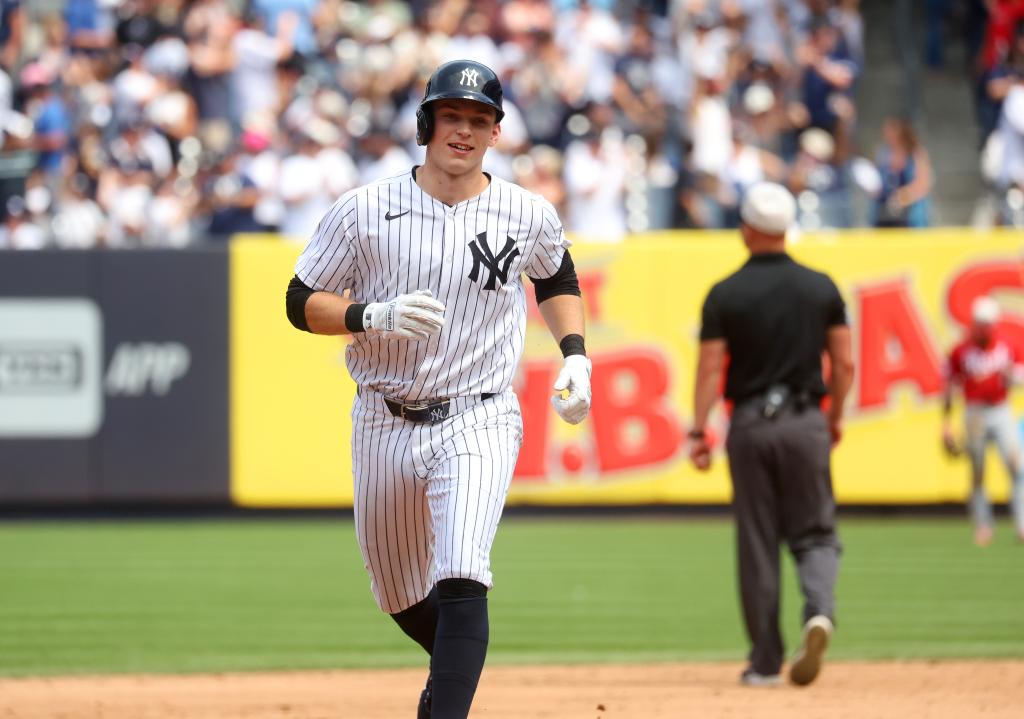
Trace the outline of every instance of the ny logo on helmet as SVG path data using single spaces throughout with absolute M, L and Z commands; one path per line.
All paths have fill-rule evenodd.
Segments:
M 486 232 L 480 232 L 475 241 L 471 241 L 468 245 L 473 257 L 473 266 L 467 278 L 474 282 L 479 280 L 481 265 L 489 271 L 489 276 L 482 289 L 496 291 L 496 281 L 500 280 L 503 286 L 508 283 L 508 272 L 513 261 L 520 253 L 519 249 L 515 248 L 515 242 L 511 237 L 507 237 L 505 247 L 496 255 L 492 251 L 486 240 Z
M 466 68 L 461 71 L 460 86 L 468 86 L 477 87 L 479 84 L 479 71 L 471 68 Z

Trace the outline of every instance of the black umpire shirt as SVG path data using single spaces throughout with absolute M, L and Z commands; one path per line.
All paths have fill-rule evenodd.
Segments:
M 754 254 L 740 269 L 712 287 L 703 306 L 700 340 L 725 339 L 729 356 L 725 397 L 738 403 L 762 394 L 772 385 L 783 384 L 795 392 L 808 391 L 817 399 L 827 394 L 821 370 L 822 354 L 826 347 L 828 328 L 847 325 L 845 305 L 836 285 L 827 275 L 810 269 L 798 263 L 785 253 Z

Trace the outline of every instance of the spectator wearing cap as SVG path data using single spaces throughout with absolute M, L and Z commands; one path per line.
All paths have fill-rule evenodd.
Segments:
M 148 227 L 148 214 L 158 178 L 166 177 L 172 168 L 170 150 L 165 139 L 150 129 L 140 119 L 123 125 L 119 135 L 111 141 L 107 150 L 108 165 L 101 171 L 97 191 L 97 199 L 102 209 L 108 214 L 109 220 L 107 240 L 109 246 L 121 248 L 144 246 Z
M 210 174 L 209 183 L 204 192 L 204 201 L 209 204 L 210 216 L 207 232 L 217 239 L 225 239 L 236 233 L 248 233 L 261 232 L 264 228 L 256 217 L 256 210 L 261 198 L 260 189 L 253 180 L 245 171 L 242 155 L 236 152 L 227 152 L 220 160 Z
M 18 195 L 13 195 L 7 199 L 4 209 L 3 223 L 0 227 L 0 249 L 28 250 L 41 249 L 46 246 L 46 236 L 44 231 L 29 218 L 28 214 L 25 199 Z
M 52 221 L 52 229 L 56 245 L 61 248 L 76 249 L 87 249 L 103 244 L 106 232 L 106 217 L 97 203 L 89 197 L 89 179 L 81 173 L 76 173 L 64 188 L 63 194 L 58 199 L 58 209 Z
M 35 62 L 25 66 L 22 70 L 20 77 L 21 85 L 29 96 L 26 103 L 27 113 L 34 123 L 34 145 L 38 152 L 37 167 L 54 182 L 59 179 L 67 153 L 72 130 L 71 117 L 66 105 L 55 89 L 56 77 L 51 70 L 41 63 Z
M 848 174 L 842 150 L 829 132 L 821 128 L 812 127 L 803 131 L 799 138 L 799 150 L 789 173 L 788 183 L 791 190 L 799 197 L 800 225 L 809 230 L 824 228 L 847 228 L 853 225 L 853 212 Z
M 882 144 L 876 157 L 876 164 L 882 178 L 882 187 L 875 203 L 875 227 L 927 227 L 930 223 L 930 195 L 932 190 L 933 178 L 929 154 L 920 142 L 911 124 L 906 119 L 891 117 L 883 125 Z
M 259 232 L 277 231 L 285 211 L 283 202 L 279 194 L 279 176 L 282 148 L 276 139 L 273 115 L 253 117 L 247 126 L 243 128 L 238 165 L 238 172 L 253 184 L 259 196 L 253 210 L 253 217 L 259 227 Z
M 830 451 L 841 438 L 843 404 L 852 382 L 853 369 L 850 334 L 844 303 L 835 283 L 826 275 L 799 264 L 785 252 L 785 236 L 795 219 L 795 200 L 785 188 L 771 182 L 753 186 L 742 201 L 740 233 L 750 256 L 742 268 L 713 286 L 704 301 L 695 387 L 693 429 L 689 432 L 691 460 L 699 471 L 711 467 L 710 418 L 725 377 L 725 399 L 734 405 L 726 444 L 733 489 L 733 508 L 736 520 L 740 595 L 750 647 L 749 664 L 739 678 L 745 686 L 778 684 L 785 653 L 779 622 L 779 545 L 785 541 L 794 557 L 803 595 L 804 642 L 794 657 L 789 672 L 791 682 L 802 686 L 816 679 L 835 620 L 834 586 L 838 571 L 840 546 L 835 527 L 835 509 L 830 472 Z M 831 375 L 827 386 L 822 375 L 822 352 L 831 358 Z M 832 400 L 827 415 L 819 408 L 825 395 Z

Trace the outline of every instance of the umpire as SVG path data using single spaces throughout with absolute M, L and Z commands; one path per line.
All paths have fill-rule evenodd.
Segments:
M 833 280 L 798 263 L 785 252 L 785 233 L 795 220 L 795 202 L 790 192 L 778 184 L 762 183 L 750 188 L 741 205 L 741 235 L 750 255 L 743 267 L 711 288 L 703 306 L 690 458 L 698 469 L 707 470 L 711 455 L 704 429 L 726 373 L 725 398 L 734 405 L 726 447 L 732 481 L 737 536 L 739 581 L 744 620 L 751 646 L 749 665 L 741 675 L 741 683 L 754 686 L 778 685 L 785 650 L 779 626 L 779 547 L 783 539 L 794 556 L 804 599 L 802 644 L 790 666 L 789 681 L 806 686 L 817 677 L 833 630 L 835 584 L 841 548 L 835 529 L 835 504 L 831 485 L 830 452 L 842 434 L 842 408 L 853 378 L 850 335 L 844 303 Z M 827 352 L 832 370 L 827 387 L 822 374 L 822 354 Z M 826 394 L 830 398 L 827 415 L 819 409 Z

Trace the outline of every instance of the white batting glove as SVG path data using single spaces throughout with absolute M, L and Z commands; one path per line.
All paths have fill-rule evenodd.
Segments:
M 565 358 L 563 366 L 553 386 L 557 394 L 551 397 L 552 405 L 563 420 L 574 425 L 583 421 L 588 415 L 591 403 L 591 389 L 590 380 L 592 365 L 590 359 L 583 355 L 571 355 Z M 562 392 L 568 390 L 568 397 L 562 398 Z
M 384 303 L 371 303 L 366 306 L 363 315 L 363 323 L 365 331 L 378 334 L 388 339 L 425 340 L 431 336 L 439 334 L 444 324 L 443 314 L 446 308 L 442 303 L 432 297 L 430 290 L 418 290 L 411 294 L 404 294 Z

